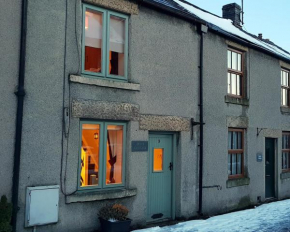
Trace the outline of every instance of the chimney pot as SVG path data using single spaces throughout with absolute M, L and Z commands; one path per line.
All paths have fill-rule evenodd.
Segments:
M 263 37 L 262 33 L 259 33 L 258 36 L 259 39 L 263 39 Z
M 223 13 L 223 18 L 227 19 L 231 19 L 232 20 L 234 25 L 238 27 L 241 27 L 241 11 L 242 11 L 240 6 L 239 5 L 235 3 L 231 3 L 231 4 L 224 5 L 222 9 Z

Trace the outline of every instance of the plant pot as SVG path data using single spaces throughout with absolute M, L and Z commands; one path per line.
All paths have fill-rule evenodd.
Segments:
M 127 221 L 119 221 L 113 222 L 106 220 L 102 218 L 99 218 L 101 225 L 101 231 L 104 232 L 129 232 L 130 230 L 130 225 L 132 220 L 130 219 L 125 220 Z

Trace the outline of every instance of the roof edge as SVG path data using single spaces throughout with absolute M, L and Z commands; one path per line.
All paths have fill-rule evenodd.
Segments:
M 183 12 L 181 13 L 171 8 L 159 3 L 155 2 L 154 2 L 151 0 L 139 0 L 139 3 L 148 5 L 156 8 L 166 12 L 169 13 L 176 15 L 181 17 L 199 24 L 203 24 L 206 25 L 207 23 L 206 21 L 199 19 L 190 14 L 191 13 L 186 14 Z

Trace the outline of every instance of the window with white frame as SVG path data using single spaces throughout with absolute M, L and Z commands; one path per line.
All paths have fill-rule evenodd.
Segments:
M 281 105 L 285 107 L 290 107 L 290 88 L 289 71 L 282 69 L 281 72 Z
M 128 45 L 128 16 L 123 14 L 85 4 L 83 4 L 83 28 L 82 51 L 82 73 L 103 78 L 109 78 L 123 80 L 127 80 Z
M 124 186 L 125 151 L 126 125 L 125 123 L 108 122 L 103 122 L 81 121 L 81 139 L 79 161 L 79 189 L 89 189 L 91 188 L 100 189 Z
M 229 178 L 239 178 L 244 176 L 244 129 L 229 128 L 228 133 L 228 174 Z
M 228 76 L 227 81 L 228 85 L 227 90 L 228 95 L 230 95 L 236 97 L 242 97 L 243 95 L 243 80 L 244 76 L 243 69 L 243 53 L 239 51 L 232 49 L 229 48 L 227 52 L 228 56 L 227 61 L 228 59 Z
M 283 132 L 282 139 L 282 170 L 285 171 L 289 172 L 290 170 L 290 132 Z

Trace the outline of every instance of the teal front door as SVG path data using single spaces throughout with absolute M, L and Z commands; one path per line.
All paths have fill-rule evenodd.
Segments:
M 270 138 L 266 138 L 266 144 L 265 151 L 266 155 L 265 160 L 265 198 L 274 198 L 275 196 L 275 141 L 277 140 Z
M 172 219 L 172 192 L 173 182 L 172 184 L 173 176 L 173 135 L 159 134 L 150 134 L 149 141 L 149 161 L 148 184 L 148 188 L 147 221 L 149 222 L 170 219 Z

